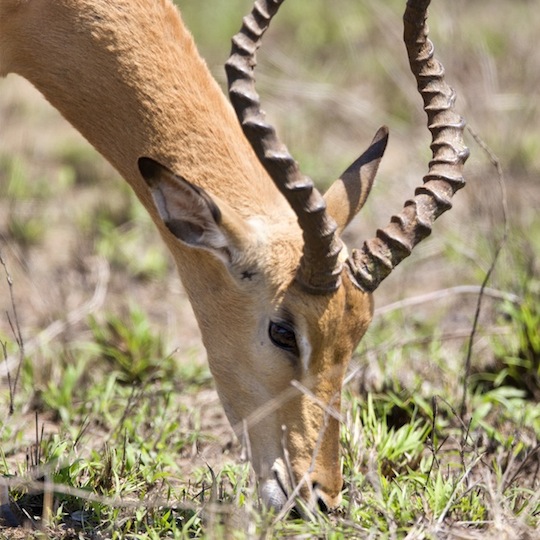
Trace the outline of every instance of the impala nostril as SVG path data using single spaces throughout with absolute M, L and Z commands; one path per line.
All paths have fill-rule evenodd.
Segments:
M 314 482 L 312 486 L 313 492 L 316 498 L 315 500 L 318 508 L 322 513 L 329 513 L 330 507 L 326 501 L 323 495 L 323 491 L 322 491 L 319 483 Z
M 319 510 L 323 513 L 329 513 L 330 509 L 327 504 L 321 496 L 317 496 L 317 506 Z

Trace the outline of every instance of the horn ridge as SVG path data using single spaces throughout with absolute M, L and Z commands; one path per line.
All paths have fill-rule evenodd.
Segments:
M 416 189 L 414 199 L 407 201 L 401 213 L 392 217 L 389 225 L 384 229 L 378 230 L 374 239 L 366 241 L 362 248 L 353 250 L 346 265 L 359 288 L 370 292 L 375 290 L 392 269 L 411 253 L 416 244 L 429 235 L 434 221 L 444 212 L 452 207 L 451 197 L 466 184 L 461 171 L 470 152 L 463 143 L 464 119 L 453 110 L 456 97 L 454 90 L 444 81 L 444 67 L 434 56 L 434 46 L 427 36 L 426 11 L 431 0 L 408 0 L 404 16 L 404 39 L 412 72 L 417 80 L 418 89 L 423 99 L 425 112 L 428 118 L 428 128 L 432 135 L 432 156 L 427 173 L 423 179 L 423 185 Z
M 303 286 L 313 292 L 325 293 L 335 290 L 340 286 L 341 264 L 337 261 L 342 248 L 342 244 L 336 233 L 337 225 L 327 212 L 325 200 L 315 187 L 312 180 L 301 173 L 298 164 L 278 137 L 275 130 L 266 120 L 265 114 L 261 109 L 259 96 L 255 88 L 254 70 L 256 63 L 256 52 L 272 18 L 284 0 L 257 0 L 251 13 L 243 19 L 243 24 L 239 33 L 233 37 L 231 55 L 225 66 L 227 75 L 230 98 L 245 135 L 260 161 L 278 188 L 285 197 L 296 214 L 303 233 L 304 247 L 297 278 Z

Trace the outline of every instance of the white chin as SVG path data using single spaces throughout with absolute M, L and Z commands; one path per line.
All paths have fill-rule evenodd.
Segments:
M 260 495 L 265 506 L 276 509 L 277 510 L 281 510 L 288 500 L 287 497 L 281 488 L 277 480 L 273 479 L 266 479 L 260 488 Z

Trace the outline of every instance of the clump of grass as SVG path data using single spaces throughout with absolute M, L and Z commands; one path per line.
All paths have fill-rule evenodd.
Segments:
M 145 313 L 139 308 L 133 305 L 124 318 L 113 314 L 107 316 L 104 323 L 99 323 L 95 317 L 90 317 L 89 323 L 93 338 L 93 342 L 97 347 L 96 354 L 110 364 L 112 370 L 118 373 L 118 379 L 129 384 L 138 383 L 156 378 L 161 378 L 171 377 L 175 369 L 174 360 L 165 354 L 163 342 L 160 338 L 151 328 Z
M 509 324 L 511 331 L 507 337 L 501 337 L 494 340 L 495 357 L 493 365 L 486 371 L 477 373 L 475 377 L 477 384 L 488 383 L 496 388 L 502 386 L 510 386 L 524 391 L 526 397 L 535 401 L 540 401 L 540 335 L 539 331 L 540 325 L 540 298 L 536 295 L 527 295 L 520 304 L 509 303 L 503 307 L 502 315 Z

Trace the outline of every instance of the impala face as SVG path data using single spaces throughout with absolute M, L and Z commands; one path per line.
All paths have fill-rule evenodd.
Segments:
M 352 354 L 371 321 L 372 311 L 371 296 L 356 289 L 345 274 L 342 286 L 332 295 L 309 296 L 296 284 L 292 284 L 270 321 L 270 334 L 274 325 L 279 325 L 275 336 L 270 335 L 270 342 L 258 359 L 259 364 L 271 362 L 282 370 L 282 377 L 267 378 L 267 395 L 280 404 L 273 416 L 263 417 L 253 430 L 259 432 L 252 450 L 262 479 L 262 496 L 270 504 L 277 507 L 283 506 L 295 488 L 310 507 L 333 508 L 341 502 L 342 476 L 339 446 L 341 388 L 345 372 Z M 297 381 L 302 385 L 291 392 L 291 381 Z
M 252 344 L 242 359 L 237 358 L 238 351 L 234 345 L 230 353 L 221 349 L 221 358 L 227 358 L 226 362 L 220 362 L 215 374 L 219 394 L 230 421 L 241 439 L 247 437 L 253 466 L 260 479 L 262 497 L 269 504 L 280 509 L 298 485 L 303 499 L 326 508 L 333 508 L 339 503 L 342 484 L 339 445 L 341 384 L 351 355 L 371 320 L 371 297 L 354 289 L 346 277 L 345 285 L 332 295 L 309 297 L 294 282 L 282 296 L 277 298 L 271 313 L 265 308 L 256 313 L 252 323 L 245 321 L 245 329 L 252 332 Z M 292 386 L 293 381 L 299 382 L 302 388 Z
M 355 348 L 371 320 L 372 306 L 370 295 L 356 290 L 345 276 L 344 285 L 335 293 L 323 296 L 308 295 L 294 281 L 282 296 L 276 296 L 271 314 L 266 306 L 256 314 L 252 328 L 252 345 L 243 360 L 241 373 L 235 368 L 234 349 L 228 376 L 220 370 L 216 377 L 219 394 L 232 425 L 236 427 L 240 437 L 244 437 L 242 420 L 246 420 L 252 462 L 261 482 L 261 494 L 266 503 L 279 508 L 283 506 L 294 490 L 313 506 L 317 502 L 322 508 L 333 508 L 339 503 L 342 484 L 339 444 L 341 386 L 348 363 Z M 293 387 L 295 380 L 302 386 Z

